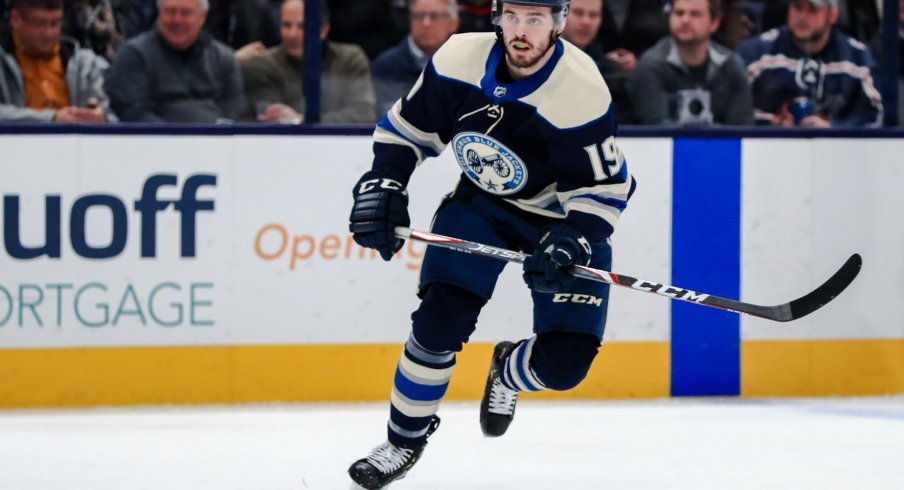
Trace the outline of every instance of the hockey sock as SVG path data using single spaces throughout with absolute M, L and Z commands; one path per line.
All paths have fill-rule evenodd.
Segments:
M 534 347 L 537 338 L 536 336 L 526 340 L 523 340 L 517 344 L 515 348 L 504 361 L 501 380 L 503 385 L 513 390 L 534 392 L 546 390 L 546 387 L 538 378 L 530 365 Z
M 412 333 L 406 343 L 395 375 L 391 397 L 390 419 L 388 425 L 388 438 L 390 442 L 399 447 L 413 448 L 422 446 L 426 441 L 427 430 L 447 389 L 455 363 L 455 355 L 454 351 L 436 352 L 428 350 L 419 344 Z

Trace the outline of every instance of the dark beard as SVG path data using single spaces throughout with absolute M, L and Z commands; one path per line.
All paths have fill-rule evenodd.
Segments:
M 505 45 L 507 62 L 511 67 L 522 69 L 529 68 L 535 65 L 539 60 L 543 58 L 552 47 L 554 43 L 550 40 L 545 48 L 535 57 L 527 59 L 523 61 L 517 61 L 510 50 L 511 48 L 510 44 Z
M 830 35 L 831 29 L 830 27 L 828 30 L 818 31 L 806 37 L 796 37 L 792 31 L 791 34 L 795 44 L 805 51 L 809 52 L 817 44 Z

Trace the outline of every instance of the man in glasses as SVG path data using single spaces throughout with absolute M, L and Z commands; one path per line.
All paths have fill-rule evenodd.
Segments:
M 496 0 L 491 17 L 497 32 L 453 35 L 433 56 L 410 92 L 394 104 L 374 132 L 374 163 L 354 187 L 349 229 L 359 245 L 377 250 L 388 261 L 403 245 L 394 228 L 409 226 L 407 183 L 416 166 L 449 146 L 462 170 L 461 182 L 439 207 L 433 222 L 433 232 L 529 253 L 523 265 L 523 279 L 531 290 L 533 305 L 511 305 L 533 310 L 533 336 L 512 342 L 500 342 L 494 349 L 480 409 L 480 427 L 487 437 L 503 436 L 512 420 L 520 391 L 569 390 L 584 380 L 602 340 L 608 301 L 608 285 L 576 279 L 571 273 L 575 265 L 609 269 L 611 264 L 610 236 L 635 187 L 617 143 L 611 96 L 594 62 L 574 45 L 560 41 L 568 10 L 568 0 Z M 395 373 L 386 441 L 349 468 L 350 477 L 363 488 L 381 488 L 404 475 L 420 459 L 429 437 L 438 426 L 436 414 L 451 378 L 457 354 L 475 329 L 478 315 L 492 294 L 505 262 L 430 246 L 424 256 L 418 294 L 422 302 L 412 316 L 412 328 Z
M 63 0 L 17 0 L 10 11 L 10 36 L 0 40 L 0 121 L 80 123 L 100 123 L 116 119 L 110 110 L 107 96 L 103 89 L 103 72 L 108 64 L 89 50 L 79 48 L 73 41 L 62 39 Z
M 459 25 L 457 0 L 410 0 L 409 5 L 410 35 L 405 37 L 399 44 L 379 55 L 372 64 L 371 70 L 377 101 L 377 118 L 381 118 L 398 98 L 407 94 L 433 54 L 455 33 Z

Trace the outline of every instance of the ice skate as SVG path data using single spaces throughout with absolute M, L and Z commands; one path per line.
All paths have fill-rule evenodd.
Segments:
M 353 481 L 362 488 L 369 490 L 384 489 L 392 482 L 404 477 L 420 458 L 427 443 L 417 448 L 406 448 L 398 447 L 387 441 L 372 450 L 370 454 L 352 464 L 348 472 Z M 436 430 L 440 421 L 439 417 L 434 416 L 427 431 L 428 438 Z
M 495 347 L 480 408 L 480 423 L 483 434 L 488 437 L 499 437 L 505 433 L 513 419 L 519 391 L 509 389 L 501 383 L 504 359 L 511 353 L 515 346 L 512 342 L 505 341 L 498 343 Z

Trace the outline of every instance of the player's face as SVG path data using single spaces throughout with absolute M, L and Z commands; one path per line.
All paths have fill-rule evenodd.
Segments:
M 709 8 L 709 0 L 675 0 L 669 19 L 670 32 L 678 44 L 699 44 L 709 40 L 713 32 L 718 29 L 720 20 L 712 18 Z
M 837 18 L 838 12 L 836 8 L 825 6 L 817 7 L 807 0 L 793 0 L 790 4 L 788 12 L 788 26 L 794 38 L 800 42 L 811 42 L 816 41 L 828 35 Z
M 207 11 L 201 9 L 200 0 L 162 0 L 159 4 L 159 11 L 157 23 L 158 30 L 170 46 L 178 50 L 186 49 L 193 45 L 200 33 L 207 15 Z
M 550 7 L 525 6 L 504 4 L 503 10 L 499 22 L 502 29 L 507 57 L 507 61 L 512 67 L 520 69 L 528 69 L 536 67 L 551 48 L 556 28 Z
M 597 34 L 600 28 L 602 20 L 603 0 L 572 0 L 570 3 L 570 9 L 562 35 L 562 37 L 583 49 L 587 47 Z

